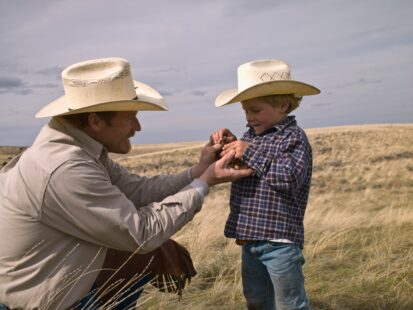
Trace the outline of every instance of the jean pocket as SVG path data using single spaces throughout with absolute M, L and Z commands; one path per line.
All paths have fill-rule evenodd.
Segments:
M 287 266 L 292 263 L 300 262 L 300 264 L 303 264 L 304 260 L 302 253 L 298 246 L 292 243 L 268 242 L 265 256 L 270 259 L 276 262 L 276 264 L 283 268 Z

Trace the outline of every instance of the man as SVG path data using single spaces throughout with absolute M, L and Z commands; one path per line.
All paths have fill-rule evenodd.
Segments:
M 141 129 L 136 113 L 141 110 L 168 110 L 161 95 L 150 86 L 132 79 L 129 62 L 119 58 L 107 58 L 73 64 L 62 72 L 65 95 L 51 103 L 37 113 L 36 117 L 54 117 L 43 128 L 31 147 L 4 167 L 0 173 L 0 276 L 0 302 L 10 308 L 39 308 L 62 309 L 77 307 L 86 301 L 89 307 L 96 305 L 96 300 L 88 300 L 90 296 L 104 294 L 96 279 L 102 275 L 102 265 L 109 269 L 118 264 L 116 250 L 120 253 L 119 258 L 124 259 L 124 253 L 146 253 L 156 250 L 164 253 L 162 244 L 168 247 L 167 251 L 176 252 L 179 258 L 188 255 L 183 248 L 167 240 L 193 218 L 201 208 L 204 196 L 208 193 L 209 187 L 222 182 L 233 181 L 251 174 L 252 170 L 234 170 L 228 166 L 234 154 L 230 154 L 215 162 L 216 152 L 221 147 L 207 144 L 201 152 L 199 163 L 182 173 L 167 176 L 162 175 L 149 178 L 131 174 L 128 170 L 112 161 L 108 156 L 108 152 L 125 154 L 131 149 L 130 138 Z M 185 273 L 191 266 L 177 266 Z M 188 259 L 182 259 L 183 264 L 188 264 Z

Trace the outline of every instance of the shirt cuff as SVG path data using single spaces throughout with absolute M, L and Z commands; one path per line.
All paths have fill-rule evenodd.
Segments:
M 271 162 L 271 158 L 270 158 L 264 154 L 262 154 L 257 150 L 253 147 L 249 146 L 244 153 L 242 157 L 242 161 L 248 165 L 248 166 L 254 170 L 254 175 L 259 176 L 257 177 L 262 177 L 262 176 L 268 168 L 268 167 Z
M 188 178 L 192 181 L 193 180 L 191 170 L 192 172 L 192 167 L 191 167 L 187 169 Z
M 209 193 L 209 188 L 208 184 L 200 179 L 195 179 L 189 184 L 201 195 L 202 199 Z

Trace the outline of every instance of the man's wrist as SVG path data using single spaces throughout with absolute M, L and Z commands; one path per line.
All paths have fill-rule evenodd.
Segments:
M 204 198 L 209 192 L 209 187 L 208 183 L 203 180 L 199 178 L 195 178 L 191 183 L 190 185 Z
M 190 168 L 190 172 L 192 180 L 193 180 L 200 177 L 208 167 L 208 166 L 201 165 L 199 162 L 197 165 L 193 166 Z

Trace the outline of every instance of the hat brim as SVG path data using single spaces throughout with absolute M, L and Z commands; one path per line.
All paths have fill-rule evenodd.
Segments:
M 259 97 L 271 95 L 292 94 L 299 96 L 315 95 L 320 93 L 319 89 L 311 85 L 301 82 L 290 80 L 281 80 L 277 81 L 272 81 L 258 84 L 244 90 L 240 92 L 236 89 L 227 90 L 221 93 L 216 97 L 215 102 L 215 106 L 218 107 L 229 104 L 243 101 Z
M 78 109 L 72 110 L 69 107 L 69 102 L 67 96 L 62 96 L 41 109 L 35 116 L 37 118 L 84 113 L 91 112 L 120 111 L 167 111 L 168 107 L 164 101 L 162 96 L 154 89 L 148 85 L 144 83 L 133 80 L 137 98 L 135 99 L 120 101 L 105 102 Z

